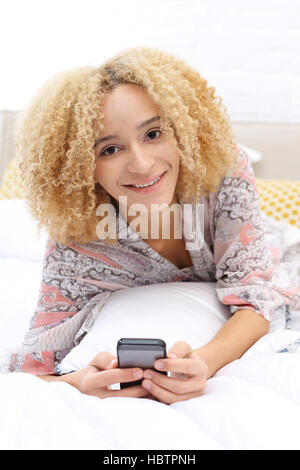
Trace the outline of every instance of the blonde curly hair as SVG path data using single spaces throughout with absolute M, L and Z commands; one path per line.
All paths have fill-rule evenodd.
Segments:
M 112 197 L 94 180 L 95 158 L 94 142 L 101 134 L 103 127 L 101 123 L 103 100 L 106 94 L 122 83 L 132 83 L 143 87 L 161 111 L 162 129 L 172 138 L 176 137 L 180 158 L 180 169 L 176 190 L 179 199 L 188 202 L 198 202 L 201 195 L 207 196 L 211 192 L 217 192 L 225 173 L 234 166 L 237 156 L 233 133 L 222 98 L 215 96 L 215 88 L 208 85 L 198 72 L 182 60 L 164 51 L 146 47 L 137 47 L 123 50 L 98 67 L 80 67 L 60 73 L 46 83 L 35 95 L 29 105 L 18 117 L 16 141 L 18 159 L 17 174 L 28 209 L 37 221 L 39 232 L 43 226 L 47 230 L 50 239 L 66 243 L 88 243 L 97 239 L 96 227 L 100 219 L 96 214 L 96 209 L 100 203 L 112 203 Z

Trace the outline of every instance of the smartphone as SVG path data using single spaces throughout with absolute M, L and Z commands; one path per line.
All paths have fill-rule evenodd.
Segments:
M 136 367 L 144 369 L 154 369 L 154 362 L 158 359 L 162 358 L 166 358 L 166 344 L 162 339 L 148 338 L 121 338 L 117 344 L 118 368 L 131 368 Z M 131 382 L 120 383 L 120 387 L 121 389 L 141 384 L 143 379 Z M 167 375 L 167 372 L 160 372 L 155 369 L 158 372 Z

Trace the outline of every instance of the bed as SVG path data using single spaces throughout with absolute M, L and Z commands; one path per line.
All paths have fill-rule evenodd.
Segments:
M 201 397 L 168 405 L 147 399 L 123 398 L 117 397 L 100 399 L 82 394 L 75 388 L 65 383 L 47 383 L 32 375 L 23 373 L 0 374 L 0 449 L 64 449 L 123 450 L 152 449 L 161 450 L 280 449 L 299 449 L 300 395 L 300 312 L 288 312 L 283 308 L 274 315 L 269 333 L 249 349 L 242 358 L 227 365 L 211 378 Z M 93 353 L 102 350 L 108 350 L 115 354 L 115 342 L 118 337 L 147 334 L 165 339 L 169 348 L 175 339 L 186 339 L 194 348 L 204 344 L 226 320 L 228 312 L 215 298 L 214 283 L 175 283 L 168 285 L 138 287 L 149 290 L 135 297 L 135 311 L 131 309 L 133 293 L 115 292 L 91 332 L 64 360 L 66 367 L 82 367 Z M 46 234 L 37 235 L 35 223 L 29 215 L 22 199 L 0 199 L 1 232 L 0 237 L 0 276 L 1 290 L 0 313 L 1 324 L 0 337 L 0 356 L 4 357 L 8 350 L 21 342 L 26 331 L 38 296 Z M 157 297 L 164 315 L 159 319 L 149 316 L 148 322 L 139 321 L 141 308 L 146 302 L 149 314 Z M 177 319 L 170 330 L 170 316 Z M 195 326 L 185 331 L 182 325 L 187 324 Z M 159 296 L 153 294 L 152 289 L 161 289 Z M 120 304 L 122 304 L 123 324 L 120 318 Z M 124 319 L 132 328 L 126 330 Z M 120 326 L 113 330 L 111 324 Z M 159 329 L 152 326 L 159 324 Z
M 117 398 L 100 399 L 82 394 L 75 388 L 64 383 L 45 382 L 32 375 L 23 373 L 0 374 L 0 449 L 60 449 L 121 450 L 154 449 L 158 450 L 281 449 L 300 449 L 299 425 L 300 419 L 300 312 L 278 311 L 271 323 L 270 333 L 262 338 L 239 359 L 224 367 L 211 379 L 201 397 L 168 405 L 147 399 Z M 92 331 L 64 360 L 65 368 L 81 368 L 100 349 L 116 354 L 115 344 L 118 337 L 138 335 L 162 337 L 170 348 L 173 341 L 184 339 L 196 347 L 209 340 L 228 317 L 228 311 L 216 300 L 214 283 L 168 283 L 170 286 L 147 286 L 149 290 L 135 292 L 132 288 L 130 295 L 118 292 L 113 294 Z M 0 207 L 0 282 L 1 288 L 0 311 L 0 364 L 9 350 L 22 342 L 37 300 L 42 270 L 42 260 L 47 236 L 43 232 L 38 239 L 35 223 L 26 210 L 21 193 L 14 180 L 14 158 L 13 131 L 17 112 L 1 112 Z M 261 209 L 270 216 L 300 228 L 300 181 L 257 179 L 261 202 Z M 160 289 L 158 300 L 164 315 L 158 323 L 151 313 L 154 309 L 154 289 Z M 257 152 L 246 148 L 253 162 L 261 159 Z M 139 313 L 148 308 L 147 322 Z M 119 329 L 111 329 L 111 323 L 119 324 Z M 170 319 L 178 319 L 172 322 L 173 328 L 169 329 Z M 185 331 L 182 325 L 194 325 Z M 120 304 L 122 308 L 123 323 L 120 317 Z M 272 148 L 272 160 L 276 150 Z

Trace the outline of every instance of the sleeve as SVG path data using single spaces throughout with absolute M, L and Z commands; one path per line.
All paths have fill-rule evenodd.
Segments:
M 120 272 L 121 267 L 110 258 L 100 252 L 96 253 L 82 245 L 75 245 L 71 246 L 58 243 L 48 243 L 46 247 L 43 263 L 42 277 L 37 304 L 30 322 L 29 330 L 25 336 L 22 345 L 13 352 L 8 354 L 3 367 L 5 372 L 25 372 L 37 375 L 61 373 L 59 364 L 72 348 L 77 345 L 92 326 L 102 307 L 113 291 L 127 287 L 114 281 L 113 269 Z
M 229 305 L 232 314 L 239 310 L 244 309 L 254 310 L 269 321 L 275 308 L 273 304 L 271 292 L 271 282 L 274 270 L 274 262 L 265 244 L 263 226 L 260 211 L 260 203 L 252 165 L 248 155 L 240 148 L 235 170 L 225 177 L 215 199 L 213 210 L 214 256 L 216 268 L 216 290 L 219 300 L 225 305 Z

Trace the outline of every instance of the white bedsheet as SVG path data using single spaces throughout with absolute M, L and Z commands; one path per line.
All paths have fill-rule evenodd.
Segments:
M 300 340 L 300 312 L 292 312 L 292 318 L 286 330 L 282 329 L 282 318 L 275 319 L 270 333 L 261 339 L 240 359 L 224 367 L 211 379 L 201 397 L 168 405 L 146 399 L 124 398 L 114 398 L 100 399 L 82 394 L 72 386 L 62 383 L 48 383 L 26 373 L 0 374 L 0 449 L 232 449 L 300 449 L 299 423 L 300 419 L 300 356 L 297 345 Z M 37 297 L 41 273 L 41 262 L 0 257 L 0 280 L 1 290 L 0 313 L 1 322 L 0 343 L 2 351 L 21 341 L 33 311 Z M 277 352 L 292 343 L 295 347 L 286 349 L 294 352 Z

